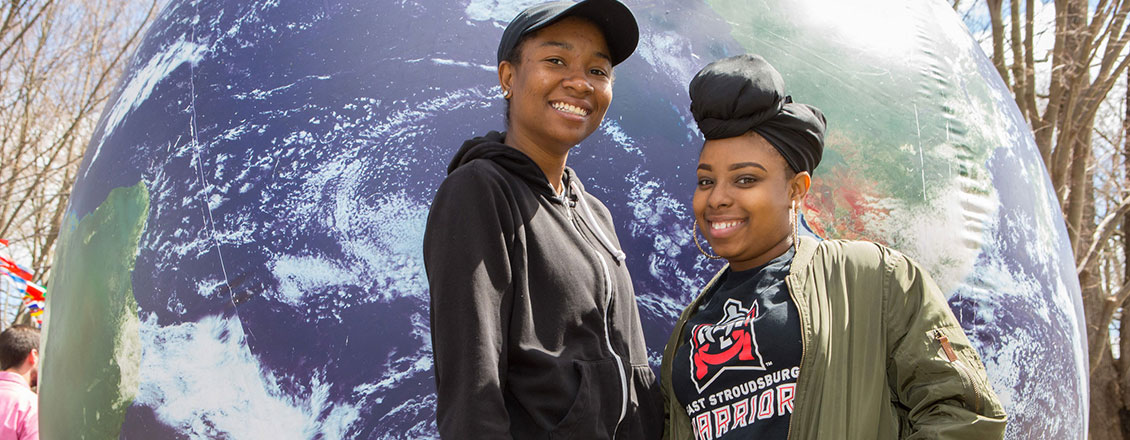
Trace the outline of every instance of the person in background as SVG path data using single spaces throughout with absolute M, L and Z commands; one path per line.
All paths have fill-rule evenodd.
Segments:
M 576 3 L 562 1 L 535 5 L 519 13 L 504 30 L 497 54 L 498 78 L 507 105 L 505 133 L 493 131 L 465 142 L 452 159 L 430 209 L 422 250 L 430 289 L 430 319 L 437 393 L 437 425 L 442 438 L 547 439 L 656 439 L 662 428 L 661 398 L 648 358 L 631 278 L 608 209 L 582 185 L 580 178 L 566 163 L 570 151 L 599 127 L 612 99 L 613 67 L 632 55 L 638 41 L 638 27 L 630 9 L 615 0 L 587 0 Z
M 40 357 L 39 350 L 40 331 L 32 326 L 14 325 L 0 333 L 0 390 L 0 440 L 17 440 L 38 439 L 38 397 L 30 388 L 36 384 Z
M 695 241 L 703 255 L 728 262 L 681 315 L 664 351 L 661 369 L 667 439 L 852 440 L 936 439 L 969 440 L 1003 438 L 1006 413 L 988 383 L 982 363 L 930 275 L 903 254 L 872 242 L 816 239 L 798 235 L 797 213 L 811 185 L 811 174 L 819 164 L 824 146 L 825 117 L 816 107 L 793 102 L 785 93 L 782 76 L 759 55 L 740 55 L 710 63 L 690 83 L 691 111 L 706 140 L 699 155 L 693 204 Z M 696 238 L 700 230 L 717 255 L 708 254 Z

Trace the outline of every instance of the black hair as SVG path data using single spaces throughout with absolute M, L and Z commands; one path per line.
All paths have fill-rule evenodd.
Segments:
M 515 45 L 504 58 L 503 61 L 509 62 L 512 66 L 518 66 L 520 63 L 522 55 L 522 48 L 525 42 L 531 38 L 536 32 L 532 32 L 524 35 L 519 39 Z M 507 129 L 509 129 L 510 121 L 510 99 L 504 98 L 505 103 L 504 118 L 504 122 Z
M 0 333 L 0 370 L 4 370 L 22 365 L 33 350 L 39 350 L 40 330 L 34 327 L 23 325 L 14 325 Z

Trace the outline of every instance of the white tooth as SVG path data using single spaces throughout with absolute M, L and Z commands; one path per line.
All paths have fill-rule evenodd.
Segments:
M 575 114 L 580 116 L 584 116 L 585 114 L 584 110 L 576 106 L 565 103 L 554 103 L 553 106 L 554 108 L 568 113 Z
M 711 224 L 712 229 L 716 230 L 730 228 L 735 227 L 743 222 L 739 221 L 730 221 L 728 222 L 720 222 Z

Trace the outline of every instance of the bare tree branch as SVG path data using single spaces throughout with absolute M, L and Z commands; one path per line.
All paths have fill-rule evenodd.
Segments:
M 1111 325 L 1115 312 L 1121 304 L 1125 303 L 1130 295 L 1130 283 L 1122 285 L 1115 294 L 1107 297 L 1104 302 L 1103 312 L 1095 328 L 1099 333 Z M 1090 344 L 1089 350 L 1090 366 L 1090 371 L 1092 374 L 1100 364 L 1100 358 L 1105 350 L 1109 350 L 1109 342 L 1105 341 L 1101 344 Z
M 0 164 L 0 237 L 8 238 L 29 257 L 39 283 L 46 280 L 70 190 L 85 149 L 96 127 L 96 119 L 107 101 L 129 55 L 137 46 L 146 27 L 165 0 L 72 0 L 65 2 L 50 0 L 0 0 Z
M 1087 267 L 1098 252 L 1105 245 L 1107 240 L 1114 231 L 1123 217 L 1130 208 L 1130 196 L 1128 196 L 1121 201 L 1119 205 L 1100 222 L 1093 236 L 1091 245 L 1082 258 L 1077 261 L 1077 274 L 1081 273 L 1084 267 Z

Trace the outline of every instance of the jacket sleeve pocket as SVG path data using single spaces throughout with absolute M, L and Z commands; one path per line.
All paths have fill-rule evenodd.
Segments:
M 890 389 L 904 412 L 899 412 L 905 419 L 903 436 L 907 439 L 999 439 L 1003 437 L 1007 418 L 999 401 L 989 385 L 983 364 L 940 291 L 928 275 L 908 259 L 895 257 L 886 281 L 885 322 L 889 354 L 887 373 Z
M 980 414 L 988 413 L 1003 416 L 1003 412 L 991 397 L 992 395 L 982 363 L 973 348 L 964 342 L 966 338 L 954 336 L 955 332 L 963 332 L 960 327 L 944 327 L 928 332 L 927 338 L 933 340 L 935 359 L 952 369 L 952 373 L 960 379 L 962 404 L 975 413 Z M 957 340 L 957 345 L 952 341 Z
M 906 408 L 908 439 L 986 439 L 999 438 L 1003 431 L 1005 415 L 989 385 L 982 364 L 959 326 L 954 325 L 931 329 L 914 337 L 908 335 L 905 342 L 920 348 L 909 347 L 897 356 L 892 374 L 898 399 Z
M 549 439 L 554 440 L 563 439 L 610 439 L 620 417 L 622 398 L 618 367 L 613 359 L 603 359 L 601 360 L 575 360 L 574 365 L 580 379 L 576 396 L 565 416 L 550 432 Z

